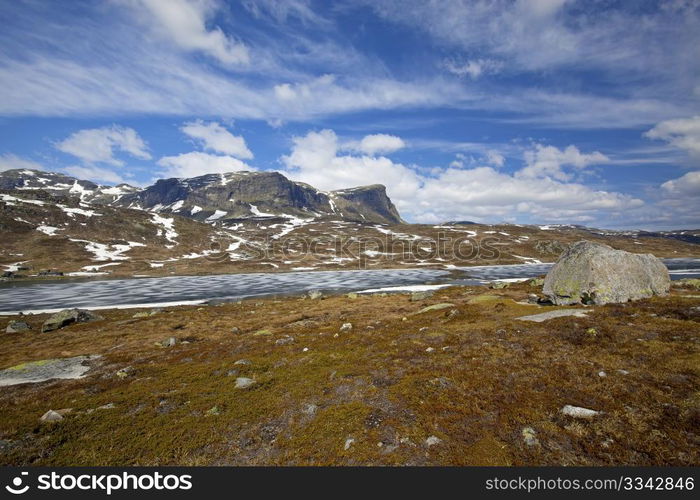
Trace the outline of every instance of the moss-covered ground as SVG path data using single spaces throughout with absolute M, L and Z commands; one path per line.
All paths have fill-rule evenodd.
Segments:
M 39 328 L 46 315 L 24 317 L 35 328 L 30 332 L 0 335 L 0 369 L 48 358 L 101 354 L 85 378 L 0 387 L 0 464 L 7 465 L 560 465 L 700 465 L 700 298 L 694 290 L 675 288 L 671 296 L 624 304 L 587 307 L 588 317 L 565 317 L 538 323 L 519 321 L 517 317 L 545 311 L 545 307 L 524 303 L 532 288 L 520 283 L 497 291 L 471 286 L 446 288 L 423 300 L 413 301 L 406 295 L 249 300 L 216 306 L 170 308 L 146 318 L 133 318 L 135 310 L 103 310 L 104 321 L 75 325 L 42 335 Z M 567 403 L 604 412 L 591 420 L 574 420 L 559 411 Z M 48 409 L 63 410 L 64 420 L 45 424 L 38 420 Z M 236 377 L 252 378 L 256 383 L 248 389 L 235 389 Z M 537 442 L 528 446 L 522 431 L 531 427 Z M 174 348 L 157 345 L 169 336 L 179 339 Z M 414 314 L 438 302 L 454 306 Z M 344 322 L 353 324 L 352 331 L 339 331 Z

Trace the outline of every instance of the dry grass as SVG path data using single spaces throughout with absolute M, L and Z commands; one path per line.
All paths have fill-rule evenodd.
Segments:
M 679 289 L 670 297 L 591 308 L 587 318 L 558 318 L 541 324 L 518 321 L 516 317 L 541 311 L 540 307 L 520 303 L 532 289 L 523 284 L 488 293 L 477 287 L 451 287 L 426 300 L 410 302 L 407 295 L 252 300 L 219 306 L 170 308 L 150 318 L 132 319 L 133 311 L 104 311 L 106 321 L 76 325 L 48 334 L 37 333 L 44 316 L 29 316 L 34 332 L 0 336 L 0 368 L 31 360 L 100 353 L 103 357 L 84 379 L 3 388 L 0 397 L 0 462 L 4 465 L 122 465 L 209 464 L 266 465 L 321 464 L 344 465 L 544 465 L 696 465 L 700 464 L 699 298 Z M 591 421 L 576 421 L 558 412 L 567 403 L 605 412 Z M 37 419 L 49 409 L 73 408 L 62 422 L 42 425 Z M 441 302 L 453 302 L 454 308 L 413 315 L 424 306 Z M 236 375 L 253 378 L 257 383 L 249 390 L 234 389 Z M 524 427 L 534 428 L 539 445 L 527 447 L 521 434 Z M 188 342 L 167 349 L 154 344 L 172 335 Z M 136 371 L 123 381 L 114 374 L 127 365 Z M 345 321 L 353 323 L 353 331 L 336 334 Z M 291 345 L 274 343 L 287 334 L 295 338 Z M 432 447 L 424 442 L 430 435 L 443 440 Z M 242 358 L 252 361 L 250 365 L 233 365 Z M 114 409 L 91 410 L 111 402 Z M 215 406 L 219 414 L 206 415 Z

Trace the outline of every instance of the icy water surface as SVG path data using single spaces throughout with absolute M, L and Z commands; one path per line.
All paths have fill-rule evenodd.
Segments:
M 535 277 L 546 273 L 552 264 L 508 265 L 467 267 L 450 270 L 420 269 L 331 271 L 312 271 L 277 273 L 254 273 L 204 276 L 180 276 L 153 278 L 141 278 L 72 282 L 35 283 L 9 282 L 0 284 L 0 312 L 58 310 L 71 307 L 102 308 L 121 306 L 193 304 L 219 299 L 224 300 L 234 300 L 249 297 L 282 295 L 302 293 L 311 290 L 320 290 L 328 292 L 345 292 L 385 287 L 448 283 L 455 284 L 478 284 L 491 280 Z M 666 259 L 665 263 L 669 269 L 672 279 L 700 276 L 700 259 Z

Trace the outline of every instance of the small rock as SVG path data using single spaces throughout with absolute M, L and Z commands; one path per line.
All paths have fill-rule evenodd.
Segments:
M 426 348 L 425 352 L 432 353 L 430 352 L 434 352 L 435 349 L 433 347 L 430 347 Z
M 132 318 L 138 319 L 139 318 L 145 318 L 150 316 L 150 313 L 148 312 L 142 311 L 144 312 L 138 312 L 133 315 Z
M 458 309 L 451 309 L 447 315 L 445 316 L 449 319 L 451 319 L 459 315 L 460 313 Z
M 237 327 L 232 327 L 230 331 L 231 331 L 232 334 L 237 334 L 241 333 L 241 330 Z
M 47 422 L 55 422 L 63 420 L 64 417 L 59 413 L 53 410 L 50 410 L 40 417 L 40 421 Z
M 317 290 L 311 290 L 313 291 L 309 291 L 307 295 L 308 295 L 309 298 L 314 300 L 321 299 L 323 296 L 322 292 L 321 292 Z
M 238 377 L 236 380 L 235 384 L 235 388 L 240 389 L 247 389 L 254 385 L 255 381 L 252 379 L 245 377 Z
M 221 412 L 218 406 L 214 406 L 207 411 L 205 415 L 208 416 L 215 416 L 220 415 Z
M 528 281 L 528 285 L 532 287 L 542 287 L 544 284 L 544 279 L 542 278 L 535 278 Z
M 250 361 L 246 359 L 241 359 L 236 361 L 232 364 L 237 365 L 250 365 L 252 364 L 251 361 Z
M 19 333 L 25 331 L 31 330 L 31 326 L 27 323 L 23 321 L 10 321 L 6 328 L 6 333 Z
M 494 289 L 503 289 L 508 288 L 510 284 L 508 282 L 498 281 L 494 281 L 489 284 L 489 288 Z
M 536 304 L 538 303 L 540 299 L 538 295 L 534 294 L 530 293 L 532 294 L 528 294 L 527 298 L 527 302 L 531 304 Z
M 596 337 L 598 332 L 597 331 L 595 328 L 589 328 L 586 330 L 586 334 L 592 337 Z
M 276 340 L 275 343 L 277 345 L 286 345 L 291 344 L 295 342 L 294 338 L 290 336 L 286 336 Z
M 425 441 L 426 446 L 430 447 L 436 445 L 440 444 L 442 441 L 441 439 L 435 436 L 429 436 Z
M 602 412 L 594 410 L 570 405 L 566 405 L 560 410 L 563 414 L 574 418 L 587 419 L 591 419 L 600 414 Z
M 629 371 L 622 369 L 618 369 L 617 372 L 619 374 L 625 376 L 629 374 Z
M 415 313 L 416 314 L 422 314 L 427 312 L 440 310 L 448 308 L 454 307 L 454 304 L 450 303 L 438 303 L 440 304 L 435 304 L 424 308 Z
M 74 308 L 63 310 L 53 315 L 43 323 L 42 328 L 42 333 L 48 332 L 62 328 L 74 323 L 82 323 L 96 321 L 104 319 L 102 316 L 87 310 Z
M 271 331 L 266 329 L 262 329 L 257 331 L 252 335 L 255 336 L 265 336 L 272 335 Z
M 161 346 L 166 347 L 171 347 L 175 346 L 178 342 L 176 337 L 168 337 L 170 338 L 164 340 L 161 342 Z
M 598 376 L 602 378 L 606 377 L 607 375 L 607 373 L 606 372 L 601 370 L 601 371 L 598 372 Z
M 522 436 L 527 446 L 536 446 L 540 444 L 536 436 L 536 431 L 531 427 L 526 427 L 522 429 Z
M 348 299 L 353 299 L 353 300 L 358 298 L 358 294 L 354 292 L 351 292 L 346 295 Z
M 434 292 L 430 291 L 420 291 L 418 292 L 413 292 L 410 297 L 410 301 L 419 301 L 427 299 L 431 297 L 433 297 L 432 296 Z
M 353 327 L 352 323 L 343 323 L 339 330 L 341 332 L 346 332 L 351 331 Z
M 110 403 L 97 407 L 97 410 L 102 410 L 113 409 L 117 406 L 113 403 Z
M 555 318 L 571 316 L 578 317 L 586 317 L 587 311 L 579 309 L 558 309 L 538 314 L 525 316 L 516 318 L 518 320 L 522 321 L 543 322 Z
M 317 412 L 318 408 L 317 404 L 307 403 L 303 405 L 301 410 L 304 414 L 312 416 Z
M 430 329 L 427 327 L 422 327 L 419 329 L 419 333 L 424 333 L 428 331 Z
M 354 444 L 355 440 L 352 438 L 347 438 L 344 445 L 344 450 L 348 451 L 353 444 Z
M 117 371 L 116 374 L 117 378 L 122 379 L 122 380 L 127 378 L 135 373 L 135 369 L 131 366 L 127 366 Z

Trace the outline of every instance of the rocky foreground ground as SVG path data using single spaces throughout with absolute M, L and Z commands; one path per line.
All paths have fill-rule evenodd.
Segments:
M 700 291 L 675 286 L 670 296 L 602 306 L 546 306 L 528 303 L 528 295 L 540 291 L 526 282 L 505 288 L 451 287 L 429 294 L 353 295 L 253 300 L 207 307 L 179 307 L 156 311 L 100 310 L 103 319 L 40 333 L 47 314 L 8 319 L 26 321 L 32 330 L 0 335 L 0 365 L 4 382 L 17 374 L 50 372 L 57 358 L 79 357 L 71 375 L 84 377 L 5 386 L 0 393 L 0 463 L 4 465 L 329 465 L 698 465 L 700 461 Z M 537 314 L 574 309 L 541 321 L 517 319 Z

